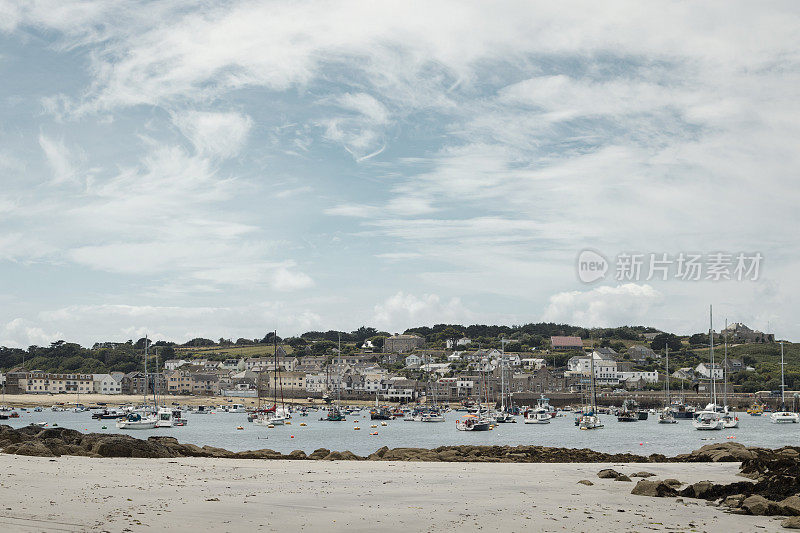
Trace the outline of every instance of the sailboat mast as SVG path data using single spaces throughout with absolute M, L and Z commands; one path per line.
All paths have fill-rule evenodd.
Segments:
M 668 408 L 670 405 L 670 385 L 669 362 L 669 346 L 667 343 L 666 350 L 666 373 L 665 377 L 666 397 L 666 402 Z
M 338 336 L 337 359 L 338 359 L 337 366 L 337 405 L 337 410 L 340 406 L 341 388 L 341 342 L 341 332 L 338 332 Z
M 711 366 L 710 370 L 711 384 L 711 399 L 712 407 L 716 410 L 716 398 L 715 383 L 714 360 L 714 348 L 713 337 L 714 333 L 713 328 L 713 309 L 710 305 L 710 323 L 709 334 L 710 356 L 710 360 Z
M 144 366 L 144 379 L 143 396 L 143 400 L 145 407 L 147 404 L 147 399 L 148 377 L 147 369 L 148 349 L 148 340 L 146 334 L 145 339 Z
M 783 343 L 781 340 L 780 344 L 781 348 L 781 394 L 782 404 L 781 411 L 785 411 L 785 392 L 784 369 L 784 358 Z
M 723 405 L 727 407 L 728 374 L 727 342 L 728 326 L 727 317 L 725 321 L 724 346 L 724 354 L 723 375 L 724 379 L 723 394 Z

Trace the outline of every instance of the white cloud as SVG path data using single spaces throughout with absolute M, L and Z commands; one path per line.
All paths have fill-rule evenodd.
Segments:
M 569 291 L 552 295 L 542 317 L 543 321 L 573 324 L 589 327 L 606 327 L 622 325 L 636 325 L 648 322 L 652 309 L 663 301 L 663 295 L 651 286 L 632 283 L 615 286 L 603 286 L 585 291 Z
M 55 140 L 43 134 L 39 136 L 39 143 L 45 155 L 47 161 L 53 173 L 53 183 L 72 182 L 76 177 L 76 171 L 73 158 L 69 150 L 62 140 Z
M 188 111 L 176 113 L 173 117 L 173 121 L 193 144 L 199 153 L 206 155 L 225 158 L 237 155 L 244 145 L 253 123 L 249 116 L 234 112 L 210 112 Z
M 48 345 L 52 342 L 65 338 L 62 333 L 56 332 L 49 333 L 30 321 L 22 318 L 15 318 L 7 323 L 0 325 L 0 346 L 28 348 L 27 347 L 32 345 L 43 346 Z
M 473 314 L 462 303 L 459 298 L 454 298 L 444 301 L 436 294 L 425 294 L 420 297 L 400 291 L 374 307 L 374 312 L 371 323 L 379 328 L 394 332 L 401 332 L 410 327 L 422 325 L 432 325 L 436 323 L 465 323 L 470 321 Z

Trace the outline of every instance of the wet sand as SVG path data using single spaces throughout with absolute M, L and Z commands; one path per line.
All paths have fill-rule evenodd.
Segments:
M 630 492 L 635 483 L 597 478 L 597 471 L 610 466 L 628 475 L 643 469 L 662 479 L 672 477 L 690 483 L 706 479 L 721 482 L 736 482 L 739 463 L 596 464 L 530 464 L 262 461 L 189 458 L 175 459 L 97 459 L 64 456 L 55 458 L 0 455 L 0 531 L 26 531 L 330 531 L 576 531 L 781 531 L 778 520 L 767 517 L 732 515 L 701 500 L 632 496 Z M 593 487 L 576 483 L 583 478 L 594 482 Z

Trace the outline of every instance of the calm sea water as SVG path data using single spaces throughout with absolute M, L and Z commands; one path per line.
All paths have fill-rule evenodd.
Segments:
M 180 442 L 221 447 L 233 451 L 268 448 L 284 453 L 299 449 L 308 453 L 318 448 L 341 451 L 348 450 L 359 455 L 367 455 L 383 446 L 432 448 L 444 445 L 479 444 L 484 445 L 535 445 L 590 449 L 611 453 L 627 452 L 648 455 L 652 453 L 671 455 L 688 452 L 706 444 L 733 441 L 750 446 L 775 447 L 800 444 L 800 424 L 770 424 L 768 416 L 753 417 L 741 412 L 739 428 L 712 432 L 695 430 L 688 419 L 669 425 L 658 424 L 656 416 L 651 415 L 647 421 L 620 423 L 611 415 L 602 416 L 605 427 L 596 431 L 581 431 L 574 426 L 574 419 L 570 416 L 556 418 L 546 425 L 524 424 L 519 416 L 517 424 L 501 424 L 490 432 L 463 432 L 456 429 L 455 422 L 463 413 L 450 412 L 443 423 L 406 422 L 400 419 L 391 421 L 384 427 L 377 421 L 370 421 L 368 411 L 349 416 L 346 422 L 319 421 L 324 411 L 311 411 L 307 417 L 294 416 L 290 425 L 267 428 L 248 424 L 246 414 L 218 412 L 200 415 L 187 412 L 188 425 L 180 427 L 132 431 L 117 430 L 113 420 L 92 420 L 90 413 L 56 412 L 46 410 L 42 412 L 24 412 L 20 418 L 0 422 L 18 428 L 36 421 L 88 432 L 126 433 L 138 438 L 159 435 L 175 436 Z M 307 427 L 298 426 L 303 421 Z

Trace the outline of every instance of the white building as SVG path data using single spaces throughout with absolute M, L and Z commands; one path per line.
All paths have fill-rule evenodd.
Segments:
M 422 361 L 422 358 L 416 355 L 412 354 L 405 358 L 405 366 L 408 367 L 415 367 L 420 365 Z
M 121 394 L 121 381 L 119 381 L 109 374 L 93 374 L 93 392 L 100 394 Z
M 164 369 L 166 370 L 173 371 L 182 366 L 190 363 L 190 361 L 181 359 L 171 359 L 164 362 Z
M 618 372 L 618 379 L 620 382 L 629 380 L 634 381 L 642 380 L 647 383 L 654 383 L 658 382 L 659 378 L 658 372 L 654 371 L 650 372 L 644 371 L 631 371 L 629 372 Z
M 574 373 L 586 375 L 590 375 L 592 364 L 591 358 L 593 361 L 595 379 L 598 384 L 607 384 L 611 385 L 618 384 L 619 380 L 616 361 L 608 359 L 604 359 L 600 353 L 594 351 L 591 355 L 581 356 L 576 356 L 569 359 L 568 364 L 568 371 Z
M 539 358 L 522 358 L 521 361 L 521 366 L 526 369 L 531 370 L 538 370 L 542 369 L 546 367 L 546 363 L 545 359 Z
M 712 378 L 712 369 L 713 371 L 713 379 L 723 379 L 723 370 L 721 365 L 715 363 L 712 368 L 711 363 L 701 363 L 694 369 L 698 374 L 708 379 Z

